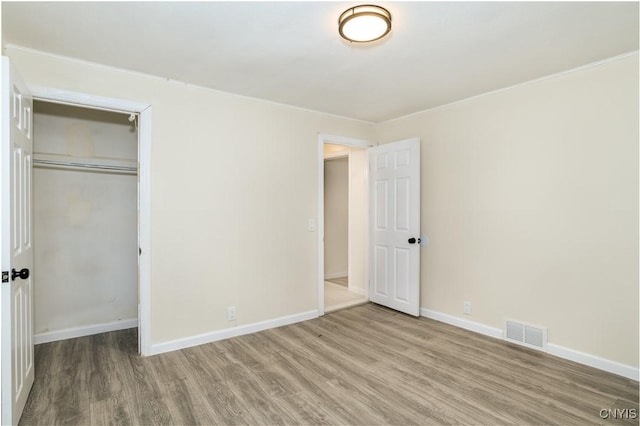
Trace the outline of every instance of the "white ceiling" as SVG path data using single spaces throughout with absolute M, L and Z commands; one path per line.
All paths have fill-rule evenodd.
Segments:
M 12 44 L 191 83 L 224 91 L 373 122 L 383 121 L 636 50 L 639 43 L 638 2 L 379 2 L 392 13 L 393 29 L 387 38 L 369 45 L 353 45 L 339 38 L 336 24 L 340 13 L 357 2 L 65 2 L 2 2 L 2 44 Z

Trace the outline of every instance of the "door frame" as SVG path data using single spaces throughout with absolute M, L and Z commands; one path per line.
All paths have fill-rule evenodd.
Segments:
M 366 149 L 374 147 L 378 144 L 371 141 L 342 136 L 319 133 L 318 138 L 318 216 L 317 228 L 318 236 L 317 240 L 318 248 L 318 315 L 323 316 L 325 312 L 324 299 L 324 144 L 332 144 Z M 366 241 L 365 248 L 365 286 L 368 294 L 369 282 L 369 232 L 367 232 L 365 237 Z M 368 230 L 369 224 L 369 208 L 367 208 L 367 213 L 363 219 Z M 367 180 L 368 178 L 368 165 L 367 167 Z
M 93 95 L 47 87 L 29 86 L 34 100 L 42 101 L 80 107 L 135 114 L 139 116 L 138 129 L 138 245 L 140 249 L 138 260 L 138 316 L 139 352 L 142 356 L 151 355 L 151 199 L 150 172 L 151 150 L 151 127 L 152 109 L 151 104 Z

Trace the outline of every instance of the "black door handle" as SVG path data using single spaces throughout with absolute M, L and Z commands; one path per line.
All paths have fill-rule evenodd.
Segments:
M 419 245 L 421 241 L 421 240 L 419 237 L 418 239 L 411 237 L 413 238 L 409 238 L 408 241 L 409 244 L 415 244 L 417 242 Z
M 24 268 L 19 271 L 17 271 L 14 269 L 12 269 L 11 276 L 12 281 L 13 281 L 18 277 L 22 279 L 26 279 L 29 278 L 30 272 L 28 268 Z

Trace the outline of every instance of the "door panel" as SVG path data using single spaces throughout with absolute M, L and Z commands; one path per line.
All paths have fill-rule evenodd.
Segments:
M 375 246 L 374 274 L 373 274 L 375 286 L 373 294 L 385 297 L 388 293 L 387 282 L 387 263 L 388 253 L 387 247 L 381 246 Z
M 375 183 L 376 187 L 376 195 L 375 200 L 376 212 L 375 219 L 376 229 L 381 230 L 386 230 L 388 225 L 387 224 L 387 211 L 388 205 L 387 201 L 388 197 L 388 182 L 383 180 Z
M 396 185 L 396 230 L 401 231 L 410 232 L 410 222 L 410 179 L 406 178 L 398 178 L 395 183 Z
M 2 89 L 3 113 L 2 118 L 2 139 L 0 149 L 0 163 L 2 167 L 0 179 L 2 222 L 1 258 L 3 275 L 1 324 L 2 330 L 1 374 L 2 424 L 17 424 L 25 404 L 34 379 L 33 346 L 33 307 L 32 196 L 32 99 L 27 88 L 18 76 L 6 57 L 2 57 L 3 72 Z M 29 270 L 28 276 L 16 274 L 22 270 Z M 8 272 L 6 278 L 4 272 Z
M 410 265 L 410 249 L 395 248 L 396 257 L 395 259 L 396 273 L 397 275 L 395 280 L 396 284 L 396 300 L 408 303 L 410 290 L 409 285 L 410 275 L 409 277 Z
M 371 217 L 372 270 L 371 301 L 419 317 L 419 291 L 420 245 L 408 243 L 410 238 L 418 240 L 420 233 L 420 140 L 416 138 L 378 146 L 371 150 L 371 198 L 372 202 Z

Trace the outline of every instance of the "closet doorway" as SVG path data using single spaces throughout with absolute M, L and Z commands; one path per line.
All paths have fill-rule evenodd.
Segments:
M 139 313 L 138 258 L 139 254 L 138 189 L 139 115 L 36 100 L 34 104 L 33 203 L 34 243 L 34 327 L 35 344 L 110 331 L 137 327 Z

